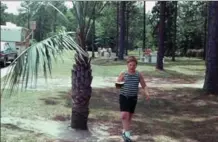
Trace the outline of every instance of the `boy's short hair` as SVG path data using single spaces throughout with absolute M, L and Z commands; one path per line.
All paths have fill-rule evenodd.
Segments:
M 137 60 L 135 56 L 129 56 L 127 59 L 127 64 L 131 62 L 135 62 L 137 65 Z

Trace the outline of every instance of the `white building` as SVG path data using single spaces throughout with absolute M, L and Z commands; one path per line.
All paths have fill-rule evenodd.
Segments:
M 29 34 L 29 30 L 27 28 L 16 26 L 15 24 L 8 22 L 6 22 L 6 25 L 1 25 L 1 34 L 0 39 L 1 37 L 1 42 L 5 42 L 10 43 L 8 44 L 12 47 L 15 47 L 17 49 L 18 53 L 18 54 L 24 50 L 25 48 L 29 46 L 29 38 L 30 38 L 28 34 Z

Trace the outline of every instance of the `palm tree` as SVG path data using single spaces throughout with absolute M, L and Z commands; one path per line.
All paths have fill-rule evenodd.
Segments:
M 15 87 L 19 87 L 17 83 L 21 80 L 25 81 L 25 84 L 22 85 L 21 89 L 26 88 L 30 79 L 36 83 L 38 76 L 38 72 L 40 67 L 43 69 L 45 78 L 47 78 L 48 73 L 52 73 L 52 60 L 55 60 L 61 56 L 64 50 L 70 50 L 74 49 L 76 51 L 75 58 L 75 63 L 72 70 L 72 100 L 73 104 L 72 106 L 71 127 L 77 129 L 88 130 L 87 124 L 89 112 L 89 101 L 91 97 L 92 87 L 91 89 L 92 76 L 91 65 L 90 63 L 91 59 L 88 54 L 86 50 L 86 39 L 89 33 L 91 27 L 93 23 L 92 17 L 91 15 L 97 5 L 99 7 L 97 12 L 95 11 L 96 14 L 101 12 L 104 7 L 107 3 L 105 2 L 95 2 L 81 1 L 79 2 L 73 2 L 73 6 L 74 10 L 78 23 L 78 27 L 76 32 L 62 32 L 35 44 L 28 48 L 22 53 L 18 56 L 16 60 L 12 64 L 9 73 L 5 80 L 5 84 L 4 86 L 8 85 L 10 90 L 11 90 L 10 94 L 15 91 Z M 60 14 L 64 16 L 52 3 L 48 2 L 40 2 L 41 6 L 42 5 L 50 6 L 57 10 Z
M 203 87 L 207 94 L 214 94 L 218 95 L 218 20 L 217 22 L 218 16 L 218 2 L 214 1 L 210 1 L 208 5 L 208 36 L 207 41 L 206 60 L 206 73 L 205 78 L 204 87 Z

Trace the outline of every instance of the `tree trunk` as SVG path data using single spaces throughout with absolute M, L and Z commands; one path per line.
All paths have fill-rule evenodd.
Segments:
M 126 50 L 125 55 L 127 56 L 128 55 L 128 51 L 129 47 L 128 48 L 129 44 L 128 38 L 130 37 L 128 37 L 129 31 L 129 12 L 130 12 L 127 6 L 126 9 L 127 7 L 126 12 L 126 38 L 125 42 L 126 40 L 125 45 L 125 52 Z
M 206 58 L 206 72 L 204 85 L 203 89 L 205 90 L 207 94 L 214 94 L 218 95 L 218 19 L 218 2 L 214 1 L 210 1 L 208 7 L 208 38 Z
M 145 50 L 145 47 L 146 45 L 145 45 L 146 44 L 146 1 L 144 1 L 144 7 L 143 7 L 143 48 L 142 48 L 142 53 L 144 53 Z M 144 55 L 144 54 L 143 54 Z
M 116 55 L 118 58 L 119 44 L 119 1 L 117 1 L 117 42 L 116 51 Z
M 157 61 L 156 68 L 159 70 L 163 70 L 163 62 L 164 54 L 164 50 L 165 38 L 164 40 L 165 34 L 165 13 L 166 1 L 161 1 L 160 4 L 160 18 L 159 33 L 159 46 L 158 50 Z
M 120 48 L 119 53 L 119 59 L 122 60 L 124 59 L 124 54 L 125 38 L 125 7 L 126 3 L 125 1 L 121 1 L 120 4 L 119 14 L 120 24 L 120 33 L 119 42 L 120 40 L 119 45 L 119 50 Z
M 91 86 L 92 78 L 92 72 L 90 63 L 90 59 L 86 57 L 82 57 L 86 60 L 84 61 L 82 61 L 80 57 L 76 53 L 75 58 L 76 64 L 73 65 L 72 76 L 72 110 L 71 123 L 71 127 L 75 129 L 86 130 L 88 129 L 87 122 L 88 122 L 89 108 L 89 101 L 91 97 L 92 90 Z M 80 29 L 80 30 L 78 33 L 77 39 L 80 46 L 85 50 L 85 44 L 84 27 Z
M 175 61 L 175 54 L 177 47 L 176 37 L 177 33 L 177 27 L 176 29 L 177 25 L 177 1 L 173 1 L 174 13 L 174 31 L 173 29 L 174 33 L 173 44 L 172 49 L 173 47 L 172 52 L 172 61 Z
M 173 38 L 174 30 L 173 32 L 174 28 L 173 26 L 174 22 L 174 15 L 173 6 L 172 2 L 166 2 L 167 4 L 165 5 L 167 5 L 165 9 L 166 9 L 165 16 L 166 14 L 165 20 L 166 24 L 165 25 L 165 42 L 164 47 L 166 47 L 165 50 L 164 55 L 167 56 L 172 56 L 173 48 Z
M 28 13 L 27 18 L 28 21 L 27 28 L 30 29 L 30 8 L 28 6 L 28 11 L 27 15 Z
M 43 26 L 42 25 L 42 17 L 40 14 L 39 19 L 37 19 L 37 23 L 36 27 L 37 27 L 35 31 L 34 36 L 33 38 L 37 40 L 38 42 L 42 40 L 42 39 L 41 35 Z
M 92 88 L 91 87 L 92 77 L 91 73 L 92 75 L 91 67 L 89 62 L 87 58 L 84 64 L 83 62 L 82 64 L 77 60 L 73 67 L 72 74 L 72 99 L 73 101 L 71 123 L 71 127 L 75 129 L 86 130 L 88 129 L 87 123 L 88 119 L 89 111 L 89 101 L 91 97 Z
M 207 25 L 208 19 L 207 21 L 208 16 L 207 12 L 208 10 L 207 6 L 207 2 L 205 2 L 205 15 L 204 15 L 205 17 L 204 21 L 205 19 L 204 24 L 204 38 L 203 49 L 204 47 L 203 60 L 207 59 L 206 58 L 206 53 L 207 39 Z
M 56 33 L 56 29 L 57 19 L 57 11 L 54 11 L 54 19 L 53 32 Z
M 95 49 L 95 42 L 94 44 L 95 38 L 95 8 L 93 11 L 93 28 L 92 41 L 92 58 L 95 58 L 95 52 L 94 47 Z

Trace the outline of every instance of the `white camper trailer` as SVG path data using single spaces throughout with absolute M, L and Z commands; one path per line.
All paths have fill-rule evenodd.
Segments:
M 24 49 L 26 49 L 29 45 L 29 36 L 28 38 L 29 30 L 27 28 L 16 26 L 15 24 L 8 22 L 6 22 L 6 25 L 1 25 L 1 42 L 7 42 L 12 48 L 16 48 L 19 55 Z

